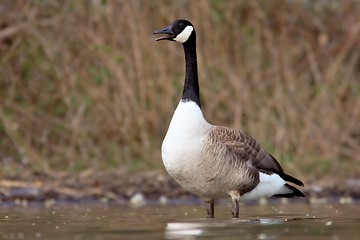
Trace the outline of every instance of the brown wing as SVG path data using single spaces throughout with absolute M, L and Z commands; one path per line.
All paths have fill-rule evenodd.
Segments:
M 217 136 L 220 141 L 227 146 L 228 150 L 237 155 L 237 160 L 246 162 L 247 165 L 254 167 L 261 172 L 268 174 L 276 173 L 285 180 L 292 182 L 303 187 L 303 183 L 299 180 L 289 175 L 285 174 L 279 162 L 270 154 L 265 151 L 260 145 L 257 141 L 250 136 L 238 131 L 225 127 L 218 126 L 213 129 L 213 134 Z

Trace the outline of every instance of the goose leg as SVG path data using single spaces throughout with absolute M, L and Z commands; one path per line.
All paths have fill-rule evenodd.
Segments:
M 231 208 L 232 213 L 232 217 L 234 218 L 238 218 L 239 214 L 239 204 L 238 199 L 234 198 L 232 198 L 232 210 Z
M 207 218 L 214 218 L 214 199 L 205 199 L 204 202 L 205 200 L 207 213 L 208 214 Z
M 238 218 L 239 214 L 239 201 L 240 195 L 239 191 L 235 190 L 231 190 L 233 191 L 229 191 L 229 194 L 232 200 L 232 208 L 231 210 L 233 219 L 234 218 Z

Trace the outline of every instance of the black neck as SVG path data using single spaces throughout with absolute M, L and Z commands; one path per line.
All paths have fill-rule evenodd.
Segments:
M 194 31 L 189 38 L 183 45 L 185 56 L 186 68 L 184 88 L 183 89 L 182 101 L 194 101 L 201 108 L 199 92 L 198 73 L 197 65 L 196 42 L 196 36 Z

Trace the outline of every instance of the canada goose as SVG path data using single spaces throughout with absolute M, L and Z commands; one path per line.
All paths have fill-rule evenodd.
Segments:
M 250 136 L 238 131 L 226 127 L 209 124 L 205 119 L 202 113 L 199 92 L 196 46 L 196 34 L 195 29 L 191 22 L 183 19 L 177 19 L 169 26 L 153 33 L 163 35 L 155 41 L 166 40 L 178 42 L 182 44 L 184 50 L 186 66 L 185 80 L 182 97 L 175 111 L 162 144 L 162 157 L 166 170 L 181 186 L 203 198 L 206 204 L 208 217 L 214 218 L 214 199 L 229 196 L 232 200 L 232 218 L 238 218 L 239 210 L 239 201 L 268 197 L 291 197 L 295 196 L 304 197 L 304 193 L 286 182 L 287 181 L 303 187 L 301 181 L 285 173 L 277 160 L 263 149 L 258 142 Z

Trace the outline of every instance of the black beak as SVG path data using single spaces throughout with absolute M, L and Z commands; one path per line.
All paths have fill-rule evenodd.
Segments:
M 168 40 L 173 41 L 174 35 L 173 31 L 172 30 L 172 25 L 168 26 L 162 29 L 158 30 L 157 29 L 154 33 L 155 35 L 158 34 L 163 34 L 166 36 L 162 36 L 156 39 L 156 41 L 164 40 Z

